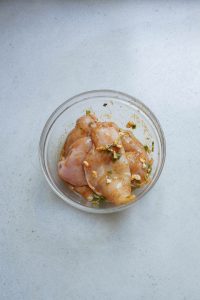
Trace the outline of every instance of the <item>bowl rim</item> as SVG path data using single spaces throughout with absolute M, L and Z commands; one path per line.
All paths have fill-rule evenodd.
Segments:
M 165 163 L 166 153 L 166 142 L 164 133 L 159 121 L 152 111 L 140 100 L 130 95 L 123 92 L 114 90 L 106 89 L 100 89 L 98 90 L 92 90 L 80 93 L 68 99 L 58 106 L 52 113 L 47 120 L 44 126 L 40 136 L 39 145 L 39 159 L 42 170 L 45 177 L 49 185 L 54 192 L 62 199 L 67 203 L 74 207 L 86 212 L 93 213 L 104 214 L 118 212 L 128 208 L 135 204 L 136 202 L 147 194 L 157 182 L 162 172 Z M 66 104 L 77 98 L 84 96 L 89 96 L 95 93 L 100 93 L 117 94 L 125 97 L 130 100 L 123 100 L 123 101 L 136 104 L 138 108 L 139 108 L 148 116 L 155 127 L 160 140 L 161 148 L 160 154 L 162 158 L 160 164 L 158 171 L 154 180 L 152 184 L 148 185 L 145 191 L 141 195 L 137 197 L 136 201 L 131 202 L 125 205 L 99 209 L 99 208 L 88 207 L 81 204 L 72 200 L 66 196 L 62 193 L 60 191 L 55 184 L 49 177 L 45 162 L 44 153 L 46 141 L 51 128 L 57 119 L 63 112 L 62 108 L 66 106 Z M 107 96 L 113 98 L 113 95 Z M 69 108 L 70 106 L 66 107 Z

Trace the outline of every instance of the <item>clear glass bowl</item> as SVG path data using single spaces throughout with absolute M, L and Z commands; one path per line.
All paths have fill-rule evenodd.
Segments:
M 96 90 L 83 93 L 73 97 L 62 104 L 54 111 L 47 121 L 42 132 L 39 145 L 39 153 L 42 169 L 47 181 L 54 192 L 61 198 L 69 204 L 84 211 L 96 213 L 107 213 L 116 212 L 132 206 L 134 202 L 125 205 L 115 206 L 110 203 L 104 203 L 101 207 L 97 207 L 85 199 L 68 188 L 67 184 L 62 181 L 58 176 L 57 171 L 57 164 L 62 146 L 70 130 L 74 127 L 76 120 L 88 110 L 93 111 L 101 121 L 113 121 L 117 123 L 119 127 L 125 128 L 127 122 L 131 120 L 135 122 L 137 127 L 134 131 L 135 136 L 143 143 L 151 147 L 154 140 L 154 152 L 152 152 L 152 157 L 154 161 L 151 176 L 151 182 L 142 188 L 134 190 L 137 201 L 146 194 L 154 185 L 158 179 L 162 171 L 165 159 L 166 147 L 164 135 L 160 125 L 157 119 L 154 115 L 143 103 L 131 96 L 120 92 L 108 90 Z

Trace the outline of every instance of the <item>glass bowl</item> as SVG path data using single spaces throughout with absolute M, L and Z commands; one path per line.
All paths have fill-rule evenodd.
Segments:
M 86 201 L 83 197 L 73 191 L 58 177 L 57 168 L 57 164 L 63 144 L 70 130 L 74 127 L 76 120 L 88 110 L 92 111 L 96 114 L 100 121 L 112 121 L 117 123 L 120 128 L 125 128 L 128 121 L 132 120 L 137 126 L 134 132 L 135 136 L 145 145 L 152 147 L 152 140 L 154 143 L 154 150 L 151 154 L 154 162 L 152 170 L 150 183 L 143 187 L 134 191 L 137 200 L 144 196 L 154 185 L 158 179 L 162 171 L 165 159 L 166 147 L 164 135 L 160 125 L 157 119 L 151 111 L 141 102 L 133 97 L 118 91 L 106 90 L 94 90 L 77 95 L 64 102 L 54 111 L 47 121 L 42 132 L 39 145 L 39 153 L 42 169 L 47 181 L 54 192 L 61 198 L 69 204 L 84 211 L 96 213 L 107 213 L 116 212 L 132 206 L 134 202 L 119 206 L 114 205 L 106 202 L 102 205 L 98 207 L 90 201 Z

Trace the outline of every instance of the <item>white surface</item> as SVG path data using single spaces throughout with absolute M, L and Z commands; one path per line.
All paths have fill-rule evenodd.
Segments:
M 0 300 L 98 299 L 191 300 L 199 299 L 200 291 L 200 266 L 199 262 L 200 250 L 200 145 L 199 141 L 200 123 L 200 1 L 116 1 L 0 1 L 0 70 L 1 74 L 0 91 L 1 152 L 0 169 L 1 177 L 0 194 L 1 198 L 0 207 Z M 70 207 L 52 193 L 41 173 L 37 155 L 39 137 L 44 123 L 53 110 L 66 99 L 82 91 L 100 88 L 109 88 L 126 92 L 140 99 L 153 110 L 159 119 L 165 132 L 167 143 L 167 160 L 162 176 L 152 191 L 131 209 L 118 214 L 101 216 L 84 213 Z

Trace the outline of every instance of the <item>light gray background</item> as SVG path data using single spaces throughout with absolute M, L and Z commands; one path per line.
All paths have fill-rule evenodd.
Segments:
M 0 1 L 0 128 L 1 134 L 0 145 L 0 300 L 108 299 L 198 300 L 200 296 L 200 152 L 200 1 L 58 1 Z M 84 213 L 70 207 L 52 193 L 41 172 L 38 160 L 38 141 L 44 123 L 53 110 L 66 99 L 83 91 L 101 88 L 116 89 L 130 94 L 140 99 L 153 110 L 163 126 L 167 142 L 167 158 L 164 170 L 160 179 L 152 191 L 131 209 L 118 214 L 101 216 Z

